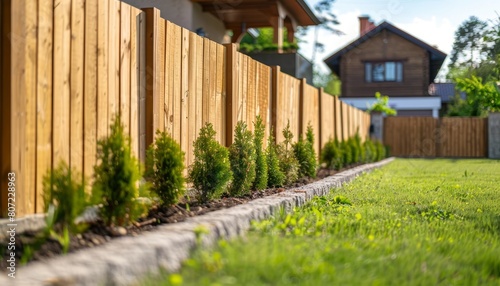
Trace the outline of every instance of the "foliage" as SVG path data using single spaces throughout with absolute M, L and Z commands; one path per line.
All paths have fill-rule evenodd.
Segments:
M 353 151 L 352 150 L 351 144 L 349 144 L 349 140 L 348 140 L 340 142 L 340 146 L 342 151 L 343 159 L 342 159 L 344 167 L 346 167 L 354 163 L 353 157 L 352 154 Z
M 233 178 L 231 186 L 229 190 L 231 195 L 236 196 L 249 193 L 255 179 L 256 173 L 255 166 L 256 155 L 252 132 L 248 130 L 246 123 L 242 121 L 238 121 L 235 128 L 234 141 L 229 150 L 229 154 L 231 169 L 233 172 Z
M 337 139 L 333 140 L 334 139 L 329 139 L 322 149 L 321 156 L 321 162 L 326 164 L 326 167 L 330 169 L 340 170 L 343 166 L 343 159 L 344 159 L 342 151 L 340 144 Z
M 274 30 L 271 28 L 260 28 L 256 29 L 258 33 L 257 37 L 253 38 L 249 33 L 245 34 L 240 43 L 240 51 L 248 53 L 254 52 L 269 51 L 278 51 L 278 45 L 274 41 Z M 292 43 L 288 42 L 287 37 L 287 31 L 288 30 L 284 29 L 283 34 L 283 44 L 282 49 L 286 52 L 296 51 L 299 47 L 297 43 L 293 42 Z
M 265 126 L 260 115 L 258 115 L 254 124 L 254 142 L 255 150 L 256 154 L 255 167 L 256 174 L 254 183 L 253 188 L 257 190 L 262 190 L 266 188 L 268 183 L 268 172 L 267 157 L 264 149 L 263 148 L 263 142 L 265 134 Z
M 324 90 L 324 92 L 328 94 L 333 96 L 337 96 L 341 95 L 341 81 L 338 77 L 338 76 L 332 73 L 324 73 L 319 70 L 320 69 L 317 69 L 313 70 L 313 85 L 318 88 L 322 87 Z
M 299 163 L 299 176 L 303 177 L 307 176 L 315 179 L 318 165 L 316 158 L 316 154 L 314 148 L 314 135 L 312 126 L 309 124 L 307 128 L 306 139 L 305 141 L 300 134 L 299 139 L 293 146 L 294 154 Z
M 376 161 L 378 161 L 382 160 L 386 158 L 386 148 L 380 141 L 376 141 L 375 143 L 376 151 L 377 149 L 377 154 Z
M 285 175 L 281 169 L 278 154 L 278 147 L 275 142 L 273 135 L 273 130 L 271 130 L 268 139 L 268 143 L 266 151 L 267 162 L 268 172 L 268 187 L 279 187 L 283 185 L 285 180 Z
M 124 129 L 121 123 L 120 116 L 116 116 L 111 124 L 109 137 L 98 140 L 98 148 L 97 152 L 98 164 L 94 166 L 95 180 L 93 187 L 93 192 L 94 200 L 103 205 L 100 211 L 107 225 L 117 225 L 122 226 L 135 219 L 132 214 L 135 214 L 136 200 L 138 193 L 138 181 L 142 175 L 137 161 L 133 156 L 130 149 L 130 140 L 124 133 Z
M 451 55 L 450 56 L 450 62 L 449 67 L 451 68 L 468 63 L 468 67 L 473 67 L 479 63 L 481 59 L 484 59 L 485 55 L 485 44 L 484 40 L 488 26 L 487 22 L 480 20 L 476 16 L 471 16 L 468 20 L 464 21 L 459 27 L 455 33 L 455 38 Z
M 179 198 L 184 195 L 185 191 L 183 171 L 184 171 L 184 153 L 177 142 L 165 132 L 160 132 L 158 129 L 156 136 L 156 141 L 147 149 L 146 168 L 145 177 L 151 181 L 152 181 L 152 189 L 158 196 L 164 205 L 168 206 L 176 204 Z
M 286 127 L 283 129 L 282 133 L 284 137 L 284 141 L 279 145 L 277 151 L 280 165 L 280 169 L 281 169 L 285 176 L 284 184 L 288 185 L 297 181 L 299 175 L 299 171 L 300 165 L 294 153 L 292 145 L 293 135 L 290 129 L 290 123 L 288 122 Z
M 194 151 L 195 159 L 189 170 L 188 182 L 192 183 L 198 193 L 198 200 L 205 202 L 218 197 L 224 192 L 232 176 L 228 150 L 218 142 L 215 138 L 216 133 L 211 123 L 207 123 L 200 130 L 198 138 L 194 141 Z
M 397 111 L 391 108 L 390 108 L 388 104 L 389 98 L 388 96 L 382 96 L 380 92 L 376 92 L 375 95 L 376 100 L 367 110 L 367 112 L 371 113 L 372 112 L 379 112 L 383 113 L 387 115 L 397 115 Z
M 80 231 L 75 223 L 76 218 L 83 213 L 87 204 L 87 197 L 85 191 L 85 182 L 82 175 L 70 168 L 65 162 L 61 161 L 56 168 L 48 172 L 43 179 L 43 186 L 44 212 L 48 212 L 51 207 L 52 213 L 51 225 L 57 228 L 59 232 L 66 230 L 72 233 L 76 233 Z
M 178 274 L 186 285 L 427 285 L 474 285 L 481 284 L 500 285 L 500 271 L 498 259 L 500 255 L 500 231 L 498 227 L 499 183 L 500 163 L 490 160 L 398 159 L 381 169 L 360 176 L 350 183 L 334 189 L 326 196 L 313 198 L 302 207 L 298 207 L 289 213 L 282 212 L 271 218 L 252 223 L 252 229 L 243 239 L 223 240 L 213 249 L 197 249 Z M 166 272 L 160 277 L 154 276 L 145 285 L 158 285 L 159 281 L 167 280 L 172 275 Z
M 367 140 L 363 143 L 363 147 L 365 150 L 365 154 L 366 154 L 365 158 L 365 162 L 373 162 L 377 161 L 377 149 L 373 141 L 371 140 Z
M 482 110 L 496 111 L 500 111 L 500 92 L 497 86 L 494 82 L 483 84 L 482 79 L 473 76 L 469 78 L 456 79 L 457 88 L 463 91 L 467 94 L 467 100 L 470 105 L 478 104 Z
M 353 143 L 352 143 L 354 148 L 356 149 L 356 155 L 358 156 L 353 156 L 355 161 L 359 163 L 365 162 L 366 158 L 366 152 L 364 148 L 363 147 L 360 135 L 358 130 L 352 139 Z

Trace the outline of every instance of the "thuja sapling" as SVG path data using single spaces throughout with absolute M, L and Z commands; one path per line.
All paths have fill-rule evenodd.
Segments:
M 236 124 L 234 136 L 234 141 L 229 150 L 231 169 L 233 173 L 233 179 L 229 191 L 231 195 L 236 196 L 242 195 L 250 192 L 250 189 L 254 182 L 256 173 L 255 168 L 255 163 L 256 155 L 252 132 L 248 130 L 245 122 L 240 121 Z
M 194 151 L 195 159 L 189 170 L 188 182 L 192 183 L 197 192 L 198 201 L 206 202 L 212 199 L 220 197 L 225 190 L 228 184 L 232 178 L 232 174 L 229 159 L 229 153 L 227 149 L 215 140 L 215 131 L 211 123 L 207 123 L 200 130 L 198 138 L 194 141 Z

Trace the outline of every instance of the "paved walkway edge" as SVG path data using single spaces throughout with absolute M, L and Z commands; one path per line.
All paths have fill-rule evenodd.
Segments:
M 376 163 L 367 164 L 353 168 L 307 185 L 253 201 L 227 209 L 211 212 L 204 215 L 190 218 L 183 222 L 179 223 L 160 226 L 155 230 L 135 237 L 125 237 L 113 240 L 105 245 L 62 256 L 43 262 L 35 262 L 27 266 L 18 268 L 15 280 L 7 277 L 5 272 L 1 272 L 0 285 L 130 285 L 138 282 L 149 273 L 156 273 L 162 268 L 168 271 L 175 271 L 179 269 L 183 261 L 189 257 L 190 253 L 196 246 L 196 239 L 195 230 L 203 226 L 209 233 L 203 235 L 202 242 L 205 246 L 210 245 L 222 238 L 230 238 L 242 234 L 248 230 L 252 220 L 261 220 L 272 216 L 282 208 L 289 212 L 296 206 L 300 206 L 315 196 L 326 195 L 331 188 L 339 187 L 343 184 L 351 181 L 359 175 L 385 165 L 395 159 L 389 158 Z

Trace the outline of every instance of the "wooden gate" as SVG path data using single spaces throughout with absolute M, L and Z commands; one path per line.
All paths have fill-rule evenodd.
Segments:
M 384 119 L 384 143 L 390 147 L 391 155 L 396 156 L 423 157 L 486 157 L 488 148 L 487 141 L 487 118 L 467 117 L 436 118 L 426 117 L 388 117 Z

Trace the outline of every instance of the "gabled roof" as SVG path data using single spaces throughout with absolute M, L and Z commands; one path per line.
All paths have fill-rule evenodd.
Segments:
M 447 55 L 441 51 L 402 30 L 398 28 L 386 21 L 385 21 L 349 44 L 340 50 L 328 57 L 324 61 L 330 69 L 338 75 L 340 75 L 340 60 L 343 55 L 354 49 L 361 44 L 367 41 L 385 29 L 399 36 L 428 51 L 430 55 L 430 81 L 433 81 L 437 74 Z

